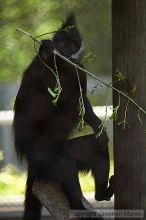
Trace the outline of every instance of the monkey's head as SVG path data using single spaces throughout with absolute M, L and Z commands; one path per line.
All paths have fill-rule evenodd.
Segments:
M 82 51 L 82 40 L 79 32 L 77 28 L 76 20 L 74 14 L 75 13 L 71 13 L 67 18 L 65 22 L 62 24 L 61 28 L 57 31 L 52 40 L 43 40 L 40 48 L 39 53 L 44 60 L 46 60 L 53 51 L 55 50 L 72 61 L 77 62 L 81 59 L 83 54 Z
M 54 45 L 56 50 L 61 54 L 66 57 L 70 59 L 75 59 L 75 60 L 80 58 L 81 50 L 82 50 L 81 46 L 82 44 L 82 40 L 79 32 L 77 28 L 77 25 L 74 13 L 71 13 L 67 18 L 66 20 L 61 27 L 58 32 L 54 35 L 53 40 L 55 45 Z

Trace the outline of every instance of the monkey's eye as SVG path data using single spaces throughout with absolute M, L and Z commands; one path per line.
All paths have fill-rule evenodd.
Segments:
M 63 42 L 58 42 L 57 45 L 58 46 L 60 47 L 61 45 L 61 47 L 65 45 L 64 44 Z

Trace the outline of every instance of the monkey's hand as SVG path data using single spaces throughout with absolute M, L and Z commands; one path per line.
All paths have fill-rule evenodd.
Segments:
M 41 45 L 39 50 L 39 54 L 43 60 L 45 60 L 49 57 L 51 56 L 51 53 L 52 55 L 55 48 L 54 46 L 54 42 L 50 40 L 42 40 L 42 45 Z

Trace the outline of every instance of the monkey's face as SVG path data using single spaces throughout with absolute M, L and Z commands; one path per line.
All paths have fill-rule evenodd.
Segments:
M 55 35 L 54 34 L 53 41 L 55 45 L 55 49 L 61 54 L 69 59 L 79 60 L 77 59 L 79 59 L 80 49 L 81 51 L 82 40 L 79 32 L 77 26 L 74 14 L 72 12 L 67 18 L 65 22 L 63 23 L 61 27 Z
M 68 58 L 71 58 L 71 56 L 77 53 L 79 49 L 77 46 L 73 41 L 64 39 L 59 39 L 61 40 L 57 40 L 53 43 L 55 43 L 55 48 L 59 53 Z

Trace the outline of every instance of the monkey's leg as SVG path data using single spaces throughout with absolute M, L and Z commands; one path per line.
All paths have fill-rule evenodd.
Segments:
M 55 176 L 51 177 L 57 182 L 61 184 L 65 192 L 70 203 L 70 208 L 73 209 L 85 209 L 85 208 L 82 202 L 82 194 L 80 186 L 78 177 L 78 173 L 75 160 L 72 158 L 67 149 L 62 149 L 54 166 L 53 171 L 53 175 Z
M 94 135 L 87 135 L 89 136 L 84 136 L 70 140 L 68 140 L 67 144 L 68 144 L 70 151 L 77 164 L 78 170 L 82 171 L 83 170 L 87 170 L 85 171 L 92 169 L 92 173 L 95 181 L 95 198 L 100 201 L 103 200 L 110 200 L 110 198 L 113 194 L 113 184 L 112 184 L 107 188 L 108 184 L 109 174 L 109 158 L 108 145 L 102 146 L 99 145 L 99 141 L 96 139 Z
M 68 147 L 63 149 L 62 149 L 60 154 L 57 160 L 53 169 L 53 173 L 55 174 L 54 179 L 57 183 L 60 183 L 69 201 L 70 205 L 70 209 L 76 210 L 81 211 L 79 210 L 85 211 L 87 210 L 83 203 L 82 199 L 82 195 L 81 188 L 79 183 L 77 165 L 76 167 L 76 162 L 72 156 L 71 156 L 69 150 L 68 152 Z M 97 214 L 98 218 L 94 218 L 95 220 L 98 219 L 102 220 L 102 218 Z M 90 218 L 86 218 L 87 220 L 91 220 L 92 218 L 88 217 Z M 85 218 L 80 218 L 81 220 Z M 94 211 L 92 210 L 91 210 L 92 212 Z M 79 215 L 81 214 L 80 212 Z
M 94 156 L 94 160 L 92 164 L 92 173 L 94 177 L 95 183 L 95 199 L 99 201 L 106 200 L 110 200 L 110 197 L 113 195 L 108 194 L 107 187 L 108 189 L 109 172 L 110 163 L 109 160 L 109 155 L 108 146 L 105 146 L 103 152 L 102 150 L 97 148 L 97 152 L 95 158 Z
M 40 220 L 41 214 L 41 205 L 37 198 L 32 194 L 32 187 L 34 182 L 34 178 L 33 173 L 32 175 L 30 168 L 28 171 L 28 175 L 26 189 L 25 206 L 24 214 L 23 219 L 24 220 Z

